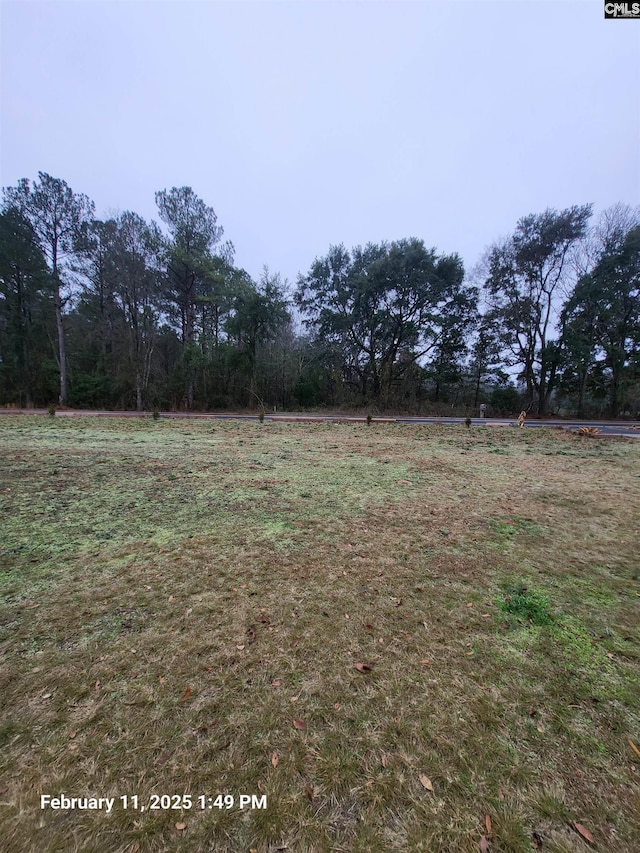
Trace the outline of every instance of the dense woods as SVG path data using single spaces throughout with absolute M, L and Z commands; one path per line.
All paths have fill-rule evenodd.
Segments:
M 158 222 L 148 222 L 130 210 L 103 221 L 96 218 L 94 203 L 61 180 L 40 172 L 36 181 L 26 179 L 4 189 L 0 223 L 0 404 L 24 407 L 51 405 L 115 409 L 304 409 L 324 407 L 441 414 L 473 414 L 483 402 L 491 414 L 512 414 L 524 408 L 533 414 L 640 417 L 640 210 L 618 205 L 594 218 L 590 204 L 522 216 L 509 237 L 492 244 L 474 269 L 465 273 L 460 256 L 441 254 L 417 237 L 355 247 L 331 246 L 291 285 L 266 267 L 257 282 L 235 263 L 235 252 L 213 210 L 187 186 L 157 191 Z

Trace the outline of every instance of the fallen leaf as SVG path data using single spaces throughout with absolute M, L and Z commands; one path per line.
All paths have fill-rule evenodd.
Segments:
M 180 832 L 184 831 L 186 828 L 187 824 L 183 822 L 179 822 L 175 824 L 175 828 Z
M 382 754 L 381 757 L 381 763 L 384 769 L 385 768 L 387 767 L 387 758 L 385 754 Z
M 255 642 L 256 638 L 256 632 L 252 625 L 247 630 L 247 638 L 249 643 Z
M 485 820 L 485 826 L 487 831 L 487 835 L 491 837 L 492 831 L 492 824 L 491 819 L 489 815 L 486 815 Z
M 432 793 L 434 791 L 432 783 L 430 779 L 424 774 L 419 774 L 419 780 L 422 786 L 427 790 Z
M 430 660 L 425 658 L 421 660 L 421 664 L 425 665 L 429 665 L 430 664 Z
M 593 837 L 589 831 L 580 823 L 574 822 L 573 826 L 578 833 L 587 841 L 592 844 L 594 843 Z
M 364 673 L 372 671 L 372 666 L 366 663 L 358 663 L 354 666 L 359 672 Z
M 306 724 L 303 720 L 299 719 L 294 719 L 293 722 L 293 726 L 298 730 L 302 730 L 306 729 Z
M 483 853 L 487 853 L 490 849 L 490 842 L 484 834 L 480 839 L 479 846 L 479 850 Z
M 238 645 L 236 647 L 237 650 L 244 650 L 245 646 L 242 644 Z
M 503 790 L 499 788 L 498 793 L 498 798 L 499 800 L 504 801 L 505 799 L 505 794 Z
M 606 653 L 606 657 L 612 660 L 615 658 L 614 654 L 609 652 L 610 653 Z
M 628 739 L 629 744 L 634 752 L 640 757 L 640 751 L 638 748 L 631 739 Z
M 278 764 L 279 759 L 278 754 L 274 752 L 271 757 L 271 763 L 274 769 L 275 768 L 276 768 Z
M 305 789 L 305 793 L 307 797 L 310 801 L 313 801 L 315 793 L 314 788 L 310 786 L 306 786 Z
M 181 694 L 180 701 L 184 701 L 188 699 L 193 691 L 188 686 L 182 695 Z
M 471 602 L 470 602 L 465 605 L 469 608 L 473 607 L 473 603 Z
M 69 737 L 70 739 L 74 739 L 77 735 L 77 731 L 74 730 L 69 733 Z
M 350 619 L 350 615 L 346 613 L 344 614 L 344 618 L 348 620 Z

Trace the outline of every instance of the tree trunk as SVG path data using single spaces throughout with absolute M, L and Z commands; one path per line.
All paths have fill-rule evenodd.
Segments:
M 67 399 L 67 378 L 66 359 L 64 330 L 62 316 L 62 301 L 59 284 L 56 282 L 54 294 L 54 301 L 56 325 L 58 341 L 58 353 L 60 377 L 59 405 L 66 405 Z
M 186 345 L 193 341 L 195 333 L 195 277 L 195 272 L 187 270 L 185 274 L 184 287 L 184 295 L 185 299 L 184 306 L 184 336 L 183 343 Z
M 136 366 L 136 377 L 135 381 L 136 387 L 136 410 L 139 412 L 143 410 L 143 398 L 142 379 L 139 368 Z
M 367 398 L 368 380 L 367 371 L 362 371 L 361 376 L 361 392 L 363 400 L 365 403 Z M 338 386 L 338 383 L 335 384 Z
M 546 415 L 548 405 L 549 393 L 547 386 L 544 364 L 542 365 L 538 391 L 538 414 L 542 417 Z
M 376 402 L 380 401 L 379 400 L 380 394 L 380 378 L 374 361 L 372 364 L 373 391 L 373 395 Z
M 18 368 L 17 367 L 19 406 L 24 407 L 30 407 L 30 386 L 31 380 L 29 366 L 29 349 L 27 343 L 28 328 L 31 321 L 30 314 L 25 303 L 23 292 L 21 271 L 17 270 L 16 280 L 17 292 L 17 319 L 16 324 L 19 341 Z
M 480 386 L 481 376 L 481 370 L 479 365 L 477 370 L 475 390 L 474 405 L 474 410 L 478 406 Z
M 584 417 L 584 412 L 588 371 L 586 367 L 585 367 L 580 371 L 579 384 L 578 406 L 577 415 L 580 418 Z
M 104 294 L 105 287 L 101 277 L 99 288 L 100 331 L 100 344 L 102 359 L 102 370 L 106 372 L 107 340 L 107 329 L 106 310 Z
M 183 346 L 186 348 L 191 346 L 195 336 L 195 303 L 194 299 L 195 277 L 195 273 L 188 270 L 185 274 L 185 293 Z M 185 389 L 185 397 L 188 410 L 193 409 L 194 391 L 193 368 L 190 360 L 187 366 L 187 373 Z M 189 352 L 190 359 L 193 354 Z
M 620 403 L 620 371 L 615 363 L 612 366 L 612 377 L 610 403 L 610 418 L 617 418 L 619 413 Z

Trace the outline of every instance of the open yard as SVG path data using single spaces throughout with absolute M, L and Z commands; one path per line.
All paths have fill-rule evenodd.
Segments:
M 640 442 L 629 439 L 591 439 L 556 431 L 375 424 L 308 424 L 0 416 L 0 848 L 4 853 L 194 851 L 320 853 L 324 851 L 423 852 L 640 851 Z M 111 811 L 41 808 L 41 795 L 113 798 Z

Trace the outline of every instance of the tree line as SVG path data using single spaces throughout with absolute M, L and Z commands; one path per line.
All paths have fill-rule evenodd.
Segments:
M 513 414 L 523 408 L 538 415 L 640 416 L 640 210 L 616 204 L 594 222 L 591 204 L 523 216 L 509 236 L 493 243 L 468 275 L 458 254 L 441 254 L 416 237 L 355 247 L 333 246 L 291 285 L 266 267 L 257 281 L 235 264 L 234 244 L 225 241 L 215 211 L 186 186 L 156 192 L 158 223 L 128 210 L 101 221 L 90 198 L 75 192 L 63 181 L 40 171 L 37 180 L 21 179 L 16 186 L 4 188 L 0 220 L 0 404 L 27 407 L 49 405 L 114 409 L 355 408 L 441 414 L 473 413 L 483 403 L 492 414 Z

